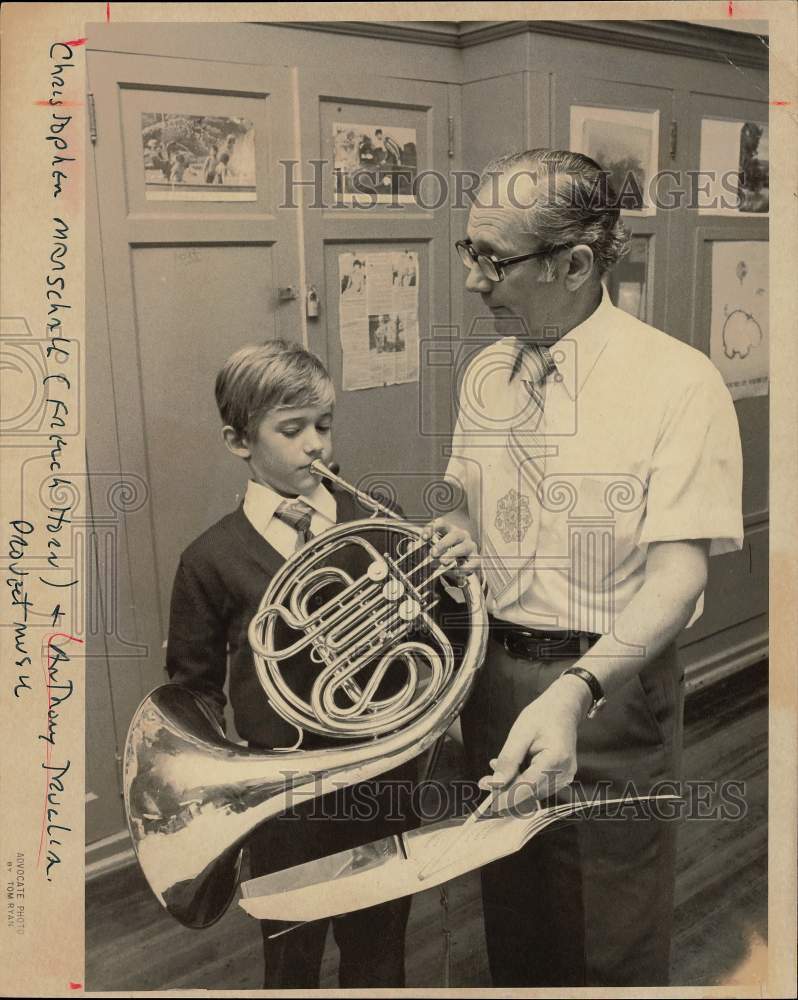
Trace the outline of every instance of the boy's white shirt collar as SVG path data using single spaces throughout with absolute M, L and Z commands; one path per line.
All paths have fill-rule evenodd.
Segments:
M 259 533 L 264 534 L 272 521 L 277 507 L 287 499 L 268 486 L 249 479 L 243 503 L 244 513 Z M 336 523 L 337 511 L 335 499 L 320 481 L 314 491 L 308 495 L 303 495 L 297 498 L 310 506 L 332 524 Z

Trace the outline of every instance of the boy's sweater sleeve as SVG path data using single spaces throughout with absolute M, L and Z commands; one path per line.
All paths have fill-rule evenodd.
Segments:
M 188 688 L 200 695 L 224 728 L 224 708 L 226 700 L 223 690 L 227 671 L 227 631 L 219 597 L 223 592 L 220 587 L 215 595 L 208 583 L 209 578 L 183 556 L 177 570 L 172 593 L 166 663 L 166 668 L 171 680 Z

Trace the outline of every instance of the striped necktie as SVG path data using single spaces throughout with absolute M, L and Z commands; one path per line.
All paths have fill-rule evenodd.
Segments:
M 526 362 L 526 373 L 531 377 L 519 381 L 533 403 L 524 422 L 509 429 L 507 447 L 512 460 L 532 490 L 536 494 L 545 473 L 545 450 L 543 446 L 543 424 L 545 401 L 545 383 L 547 376 L 557 369 L 547 346 L 534 346 L 522 350 L 519 365 Z
M 519 600 L 531 581 L 539 533 L 541 506 L 539 488 L 545 475 L 546 446 L 544 424 L 545 380 L 556 368 L 548 347 L 535 345 L 520 352 L 510 378 L 509 391 L 515 390 L 519 397 L 517 404 L 518 419 L 508 431 L 505 446 L 487 477 L 481 546 L 485 562 L 486 575 L 496 611 Z
M 313 536 L 310 530 L 310 525 L 314 512 L 312 507 L 300 500 L 280 502 L 273 515 L 296 530 L 297 534 L 296 551 L 303 547 Z

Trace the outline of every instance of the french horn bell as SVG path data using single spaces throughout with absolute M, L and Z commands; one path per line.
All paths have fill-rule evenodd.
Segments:
M 312 798 L 373 777 L 423 753 L 448 729 L 463 707 L 485 655 L 487 623 L 482 587 L 475 573 L 459 581 L 463 610 L 453 617 L 450 602 L 441 601 L 440 575 L 446 570 L 431 557 L 423 531 L 316 462 L 313 470 L 353 494 L 373 515 L 334 526 L 312 539 L 282 566 L 269 585 L 248 631 L 256 673 L 274 710 L 297 729 L 297 741 L 292 748 L 263 752 L 228 741 L 208 708 L 191 690 L 171 683 L 157 688 L 144 699 L 131 721 L 124 754 L 124 801 L 129 830 L 140 867 L 153 893 L 173 917 L 190 928 L 208 927 L 222 916 L 235 896 L 245 842 L 256 826 L 288 809 L 301 796 Z M 294 656 L 304 656 L 319 667 L 309 695 L 292 688 L 290 664 Z M 321 749 L 302 749 L 305 732 L 324 738 Z M 390 670 L 394 682 L 386 694 L 383 679 Z

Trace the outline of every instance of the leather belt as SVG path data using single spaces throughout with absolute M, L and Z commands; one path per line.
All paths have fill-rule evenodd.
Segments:
M 583 655 L 601 638 L 600 634 L 576 631 L 549 631 L 526 628 L 513 623 L 497 619 L 489 615 L 490 636 L 505 648 L 512 656 L 529 659 L 542 659 L 575 658 Z

